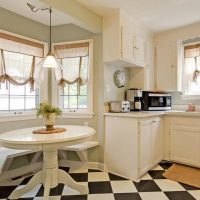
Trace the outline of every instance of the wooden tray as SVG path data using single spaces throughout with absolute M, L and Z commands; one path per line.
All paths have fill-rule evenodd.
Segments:
M 44 129 L 33 130 L 33 133 L 36 134 L 49 134 L 58 133 L 62 133 L 66 131 L 66 129 L 64 128 L 54 128 L 53 130 L 47 131 L 46 128 L 42 128 Z

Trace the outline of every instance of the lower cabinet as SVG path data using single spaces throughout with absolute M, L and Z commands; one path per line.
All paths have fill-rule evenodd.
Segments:
M 161 125 L 162 119 L 158 117 L 139 118 L 127 117 L 105 116 L 105 146 L 104 157 L 107 170 L 111 172 L 130 179 L 136 181 L 138 181 L 142 175 L 162 160 L 163 156 L 162 150 L 163 146 Z
M 176 126 L 175 124 L 170 126 L 170 159 L 174 161 L 179 162 L 190 165 L 199 166 L 200 166 L 200 127 L 194 126 L 177 124 Z
M 163 133 L 161 129 L 161 119 L 159 118 L 153 118 L 153 119 L 141 121 L 139 123 L 139 175 L 142 175 L 146 173 L 150 168 L 154 166 L 162 160 L 163 156 Z

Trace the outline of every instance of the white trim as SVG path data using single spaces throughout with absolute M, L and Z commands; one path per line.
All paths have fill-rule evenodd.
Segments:
M 182 55 L 183 55 L 183 52 L 182 41 L 177 41 L 177 91 L 180 91 L 180 93 L 183 89 L 182 81 L 183 79 L 183 71 L 184 71 L 183 69 L 184 59 Z
M 28 120 L 37 119 L 36 117 L 36 113 L 34 112 L 24 112 L 20 114 L 20 112 L 16 114 L 10 113 L 4 113 L 0 114 L 0 122 L 4 122 L 15 121 Z
M 94 113 L 86 112 L 80 113 L 82 112 L 64 112 L 62 115 L 61 119 L 64 118 L 87 118 L 92 119 L 94 117 Z
M 187 43 L 186 44 L 182 44 L 183 48 L 184 47 L 192 45 L 195 45 L 200 43 L 200 39 L 199 41 Z
M 89 72 L 88 87 L 88 109 L 83 111 L 79 110 L 78 110 L 75 112 L 70 112 L 70 110 L 63 110 L 63 113 L 62 118 L 91 118 L 94 116 L 93 109 L 93 64 L 94 66 L 93 57 L 94 56 L 93 49 L 93 39 L 87 39 L 85 40 L 81 40 L 65 42 L 53 43 L 52 46 L 65 44 L 78 43 L 89 42 Z M 59 87 L 56 81 L 53 72 L 52 75 L 52 104 L 55 106 L 59 106 Z M 54 49 L 53 47 L 52 49 Z

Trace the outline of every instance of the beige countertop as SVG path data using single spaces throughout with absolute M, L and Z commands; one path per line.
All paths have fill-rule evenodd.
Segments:
M 199 111 L 189 112 L 182 110 L 171 110 L 169 111 L 147 111 L 135 112 L 119 113 L 114 113 L 108 112 L 104 113 L 105 116 L 109 116 L 122 117 L 126 117 L 141 118 L 145 117 L 162 116 L 167 116 L 188 117 L 200 117 L 200 113 Z
M 166 111 L 165 114 L 167 116 L 171 116 L 186 117 L 200 117 L 200 111 L 186 112 L 188 111 L 180 110 L 169 110 L 171 111 Z
M 109 113 L 104 113 L 105 116 L 109 116 L 122 117 L 129 117 L 138 118 L 149 117 L 156 116 L 160 116 L 164 115 L 165 112 L 163 111 L 146 111 L 136 112 L 132 111 L 134 112 L 120 113 L 115 113 L 107 112 Z

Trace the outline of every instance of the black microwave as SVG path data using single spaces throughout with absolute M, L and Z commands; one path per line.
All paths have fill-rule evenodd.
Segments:
M 144 91 L 143 92 L 143 110 L 155 111 L 170 110 L 171 108 L 171 94 L 167 93 L 154 92 Z

